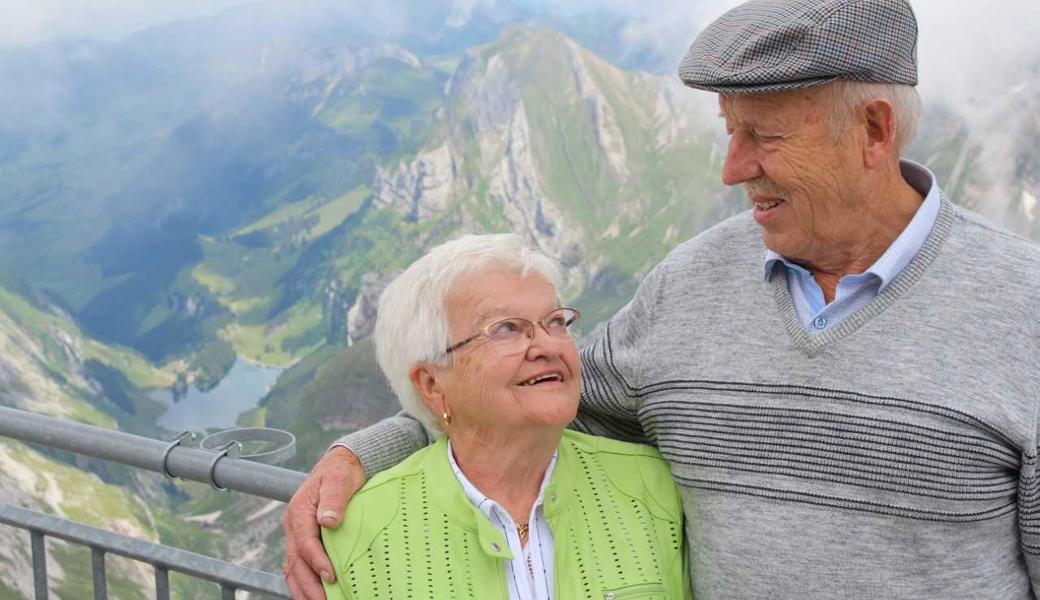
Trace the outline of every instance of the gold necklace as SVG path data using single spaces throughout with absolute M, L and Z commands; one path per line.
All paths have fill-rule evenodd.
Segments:
M 516 524 L 516 529 L 518 536 L 521 540 L 525 539 L 529 532 L 529 523 Z

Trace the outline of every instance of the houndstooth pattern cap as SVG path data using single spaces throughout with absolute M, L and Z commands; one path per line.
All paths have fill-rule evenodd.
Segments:
M 798 89 L 820 85 L 839 79 L 917 85 L 916 43 L 918 26 L 912 9 L 906 0 L 751 0 L 729 11 L 710 24 L 696 39 L 679 67 L 680 78 L 689 87 L 725 94 L 746 94 Z

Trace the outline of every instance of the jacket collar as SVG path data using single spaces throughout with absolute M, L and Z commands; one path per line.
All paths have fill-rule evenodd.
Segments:
M 476 534 L 482 551 L 492 557 L 509 560 L 514 558 L 502 533 L 468 500 L 462 487 L 452 471 L 447 455 L 447 436 L 440 436 L 419 468 L 430 475 L 431 498 L 444 513 L 457 525 Z M 569 487 L 560 483 L 574 481 L 579 475 L 574 464 L 573 451 L 565 433 L 558 451 L 557 462 L 544 491 L 543 510 L 550 523 L 553 517 L 563 511 L 570 498 Z

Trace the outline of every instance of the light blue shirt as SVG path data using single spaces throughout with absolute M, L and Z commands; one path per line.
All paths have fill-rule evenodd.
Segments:
M 528 544 L 523 547 L 517 532 L 515 523 L 509 513 L 496 502 L 485 495 L 468 480 L 455 460 L 449 439 L 447 446 L 448 457 L 452 469 L 470 502 L 494 525 L 503 533 L 515 559 L 506 562 L 506 581 L 510 600 L 551 600 L 554 589 L 554 539 L 543 509 L 543 495 L 557 460 L 557 452 L 553 454 L 545 473 L 535 502 L 529 516 Z
M 919 164 L 904 160 L 900 162 L 902 175 L 911 186 L 924 196 L 924 200 L 907 226 L 883 254 L 863 273 L 844 276 L 839 280 L 834 300 L 827 305 L 822 291 L 809 270 L 770 250 L 765 254 L 765 279 L 769 280 L 778 261 L 786 268 L 788 289 L 801 324 L 810 333 L 818 333 L 836 325 L 871 301 L 893 281 L 911 261 L 924 244 L 934 225 L 940 208 L 942 192 L 933 173 Z

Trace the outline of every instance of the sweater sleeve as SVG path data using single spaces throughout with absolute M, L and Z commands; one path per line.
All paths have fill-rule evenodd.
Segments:
M 637 413 L 640 395 L 636 378 L 643 370 L 641 365 L 650 357 L 653 319 L 653 308 L 659 293 L 658 270 L 647 275 L 632 300 L 609 321 L 598 338 L 581 352 L 583 382 L 579 410 L 573 428 L 583 432 L 636 443 L 652 443 L 641 426 Z
M 397 464 L 415 452 L 428 445 L 431 441 L 424 426 L 416 419 L 403 411 L 396 415 L 382 420 L 370 426 L 352 433 L 337 440 L 332 446 L 342 446 L 352 451 L 359 459 L 368 478 Z

